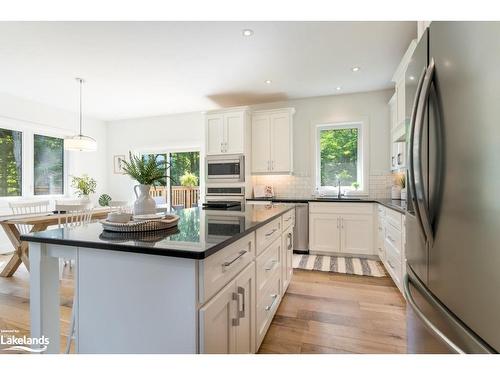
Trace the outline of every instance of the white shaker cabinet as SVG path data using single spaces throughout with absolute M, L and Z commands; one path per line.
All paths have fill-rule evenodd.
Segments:
M 224 111 L 214 111 L 210 112 L 205 115 L 206 131 L 206 155 L 234 154 L 241 154 L 247 151 L 246 143 L 249 143 L 247 139 L 249 135 L 247 131 L 249 127 L 249 117 L 247 109 L 233 109 Z
M 309 232 L 310 240 L 309 247 L 311 252 L 316 253 L 338 253 L 368 255 L 374 255 L 373 236 L 373 211 L 371 203 L 356 203 L 352 204 L 346 203 L 318 203 L 314 202 L 309 204 Z
M 203 307 L 200 310 L 200 352 L 208 354 L 231 354 L 235 353 L 242 354 L 253 353 L 255 346 L 255 263 L 253 262 L 215 296 Z
M 293 108 L 259 111 L 252 112 L 252 174 L 289 174 L 293 172 L 293 115 L 295 111 Z
M 352 254 L 373 255 L 373 218 L 371 214 L 343 214 L 341 218 L 341 246 L 342 252 Z

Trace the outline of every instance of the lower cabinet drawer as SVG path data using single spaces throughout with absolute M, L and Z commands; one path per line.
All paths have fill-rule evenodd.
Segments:
M 275 313 L 279 305 L 281 298 L 281 285 L 282 285 L 280 273 L 278 271 L 270 281 L 264 290 L 260 292 L 257 290 L 257 306 L 256 317 L 257 335 L 256 339 L 257 341 L 257 350 L 260 346 Z
M 270 279 L 274 276 L 277 271 L 279 271 L 282 265 L 282 242 L 280 237 L 267 248 L 262 254 L 258 256 L 256 263 L 256 279 L 257 283 L 256 286 L 257 293 L 265 288 Z
M 231 280 L 253 260 L 255 259 L 255 233 L 251 233 L 216 253 L 208 257 L 200 262 L 199 273 L 199 302 L 202 304 L 206 302 Z
M 386 266 L 388 271 L 396 284 L 400 287 L 401 285 L 401 274 L 402 276 L 401 269 L 402 263 L 401 254 L 397 250 L 390 242 L 386 241 L 385 246 Z
M 402 245 L 402 236 L 401 231 L 394 228 L 391 224 L 387 224 L 385 230 L 385 236 L 386 242 L 390 243 L 395 249 L 399 255 L 401 253 Z
M 396 229 L 401 230 L 402 226 L 402 214 L 398 212 L 391 209 L 386 209 L 386 213 L 385 217 L 387 222 L 393 225 Z
M 295 209 L 292 209 L 282 215 L 282 229 L 285 230 L 294 224 L 295 214 Z
M 256 233 L 256 255 L 260 254 L 264 250 L 273 242 L 277 239 L 281 237 L 282 230 L 281 217 L 273 220 L 257 230 Z

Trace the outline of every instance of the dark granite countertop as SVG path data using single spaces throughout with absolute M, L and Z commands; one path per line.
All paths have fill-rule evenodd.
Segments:
M 340 199 L 327 197 L 293 198 L 280 198 L 277 197 L 273 198 L 255 198 L 247 199 L 247 201 L 267 201 L 275 203 L 297 203 L 320 202 L 333 202 L 356 203 L 378 203 L 404 214 L 406 213 L 407 209 L 406 201 L 404 200 L 384 199 L 359 197 L 361 198 L 342 198 Z
M 55 229 L 21 235 L 21 240 L 25 241 L 109 250 L 177 257 L 195 259 L 203 259 L 209 256 L 276 218 L 293 208 L 294 204 L 274 204 L 269 206 L 265 205 L 246 205 L 240 210 L 206 210 L 199 208 L 186 209 L 175 211 L 180 217 L 178 226 L 169 230 L 129 233 L 120 233 L 104 231 L 101 223 L 92 223 L 88 225 L 71 229 Z

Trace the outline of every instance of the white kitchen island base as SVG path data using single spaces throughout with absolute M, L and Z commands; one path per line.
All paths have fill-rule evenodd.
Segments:
M 197 260 L 85 248 L 79 248 L 53 244 L 31 243 L 30 248 L 31 271 L 30 276 L 30 308 L 32 337 L 40 337 L 44 335 L 49 338 L 48 353 L 59 353 L 60 346 L 59 299 L 59 257 L 75 260 L 75 291 L 78 297 L 76 311 L 75 353 L 198 353 L 197 284 Z

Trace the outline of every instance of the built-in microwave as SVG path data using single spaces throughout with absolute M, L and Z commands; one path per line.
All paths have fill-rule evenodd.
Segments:
M 244 155 L 213 155 L 206 157 L 206 178 L 208 183 L 212 182 L 213 183 L 241 182 L 245 182 L 245 159 Z

